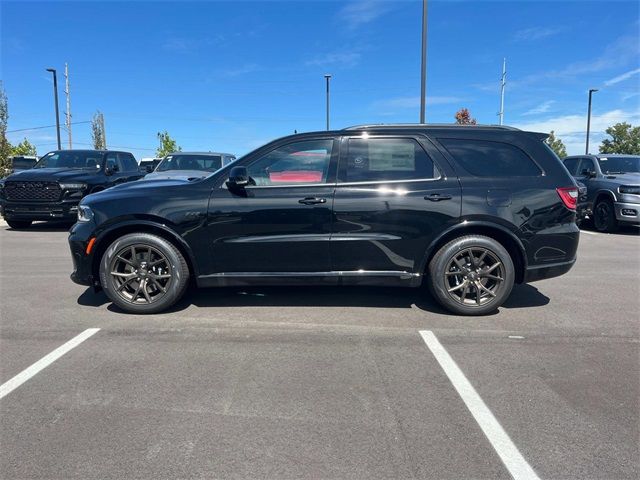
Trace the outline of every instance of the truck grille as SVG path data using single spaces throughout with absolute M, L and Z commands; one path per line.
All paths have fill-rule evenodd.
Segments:
M 58 183 L 54 182 L 44 182 L 26 181 L 22 182 L 10 181 L 5 183 L 4 189 L 5 191 L 6 200 L 44 201 L 57 201 L 60 197 L 61 193 L 61 189 Z

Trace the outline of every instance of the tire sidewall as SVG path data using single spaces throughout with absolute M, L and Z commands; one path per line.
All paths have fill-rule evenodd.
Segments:
M 100 261 L 100 282 L 110 300 L 121 309 L 131 313 L 155 313 L 166 309 L 178 301 L 184 292 L 188 279 L 188 271 L 185 267 L 184 259 L 172 244 L 163 238 L 149 234 L 128 234 L 114 241 L 105 251 Z M 150 245 L 161 251 L 169 261 L 173 275 L 168 290 L 161 299 L 154 303 L 137 305 L 129 303 L 118 294 L 110 277 L 110 264 L 115 254 L 125 248 L 136 244 L 143 244 Z
M 510 254 L 499 242 L 484 236 L 474 235 L 472 236 L 465 236 L 450 242 L 442 247 L 434 256 L 429 265 L 429 289 L 436 300 L 448 310 L 458 314 L 467 315 L 483 315 L 497 310 L 510 295 L 515 279 L 515 270 Z M 447 286 L 445 281 L 444 274 L 453 256 L 471 247 L 480 247 L 490 250 L 503 265 L 505 273 L 504 284 L 497 296 L 490 303 L 477 307 L 473 307 L 462 305 L 451 298 L 447 291 Z
M 615 212 L 613 204 L 610 199 L 605 199 L 598 202 L 594 209 L 594 227 L 597 231 L 604 232 L 611 232 L 615 230 L 617 226 L 617 221 L 615 217 Z M 599 210 L 602 206 L 606 206 L 608 212 L 606 220 L 601 224 L 600 220 Z

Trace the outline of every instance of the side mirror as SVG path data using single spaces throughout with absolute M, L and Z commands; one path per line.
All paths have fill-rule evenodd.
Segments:
M 117 165 L 113 165 L 111 166 L 107 166 L 105 169 L 105 174 L 107 175 L 111 175 L 115 173 L 119 170 Z
M 584 169 L 581 171 L 581 175 L 590 178 L 594 178 L 596 175 L 597 174 L 593 171 L 588 169 Z
M 149 173 L 153 172 L 154 170 L 154 166 L 152 165 L 147 165 L 146 168 L 146 172 Z
M 230 172 L 228 181 L 226 183 L 227 187 L 231 190 L 235 190 L 244 189 L 249 183 L 249 177 L 247 168 L 244 166 L 236 166 L 231 169 Z

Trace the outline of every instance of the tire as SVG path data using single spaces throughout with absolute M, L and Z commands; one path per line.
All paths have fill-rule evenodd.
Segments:
M 6 220 L 7 224 L 13 229 L 26 229 L 30 227 L 32 223 L 32 221 L 22 220 Z
M 125 235 L 115 240 L 106 250 L 101 258 L 99 271 L 101 284 L 106 294 L 112 302 L 126 312 L 141 314 L 150 314 L 165 310 L 175 304 L 184 294 L 188 285 L 189 268 L 182 254 L 172 243 L 156 235 L 144 233 L 135 233 Z
M 489 237 L 478 235 L 468 235 L 453 240 L 441 247 L 433 257 L 428 266 L 428 287 L 433 297 L 448 311 L 462 315 L 482 315 L 496 311 L 510 295 L 515 279 L 515 269 L 510 255 L 500 243 Z M 469 251 L 473 257 L 474 264 L 472 269 Z
M 600 232 L 613 233 L 617 231 L 619 227 L 619 225 L 615 215 L 615 211 L 613 203 L 609 198 L 605 198 L 598 201 L 593 210 L 593 224 L 595 229 Z

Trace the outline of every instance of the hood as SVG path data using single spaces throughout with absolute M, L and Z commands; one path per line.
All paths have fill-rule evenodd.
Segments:
M 616 183 L 624 184 L 639 185 L 640 183 L 640 173 L 636 172 L 629 172 L 631 173 L 617 174 L 605 174 L 605 178 L 609 180 L 615 180 Z
M 26 170 L 16 172 L 6 178 L 5 181 L 78 181 L 87 180 L 94 177 L 101 170 L 95 169 L 79 169 L 57 168 L 33 168 Z
M 214 172 L 199 170 L 168 170 L 166 171 L 148 173 L 143 179 L 144 180 L 176 179 L 187 180 L 193 180 L 207 177 Z

